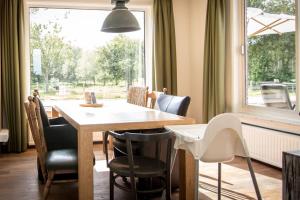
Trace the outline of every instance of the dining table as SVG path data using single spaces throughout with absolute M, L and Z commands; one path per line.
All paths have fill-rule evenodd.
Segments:
M 192 118 L 180 116 L 145 107 L 130 104 L 123 100 L 103 100 L 96 105 L 98 106 L 88 106 L 82 102 L 69 100 L 65 101 L 55 101 L 52 106 L 53 108 L 53 112 L 65 118 L 73 127 L 77 129 L 78 147 L 78 184 L 79 200 L 91 200 L 94 198 L 93 175 L 93 132 L 108 131 L 147 129 L 162 128 L 168 125 L 179 125 L 194 124 L 195 120 Z M 178 154 L 180 162 L 180 199 L 192 199 L 194 195 L 194 190 L 189 186 L 194 184 L 194 173 L 195 163 L 192 155 L 185 151 L 179 151 Z

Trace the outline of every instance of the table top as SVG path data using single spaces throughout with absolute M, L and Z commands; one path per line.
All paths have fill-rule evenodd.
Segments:
M 96 108 L 88 107 L 80 107 L 80 101 L 61 101 L 55 102 L 54 109 L 56 110 L 77 129 L 87 129 L 91 131 L 124 130 L 143 129 L 160 128 L 166 125 L 187 124 L 191 124 L 195 123 L 195 119 L 180 116 L 164 112 L 127 103 L 125 100 L 104 100 L 98 103 L 103 103 L 103 107 Z

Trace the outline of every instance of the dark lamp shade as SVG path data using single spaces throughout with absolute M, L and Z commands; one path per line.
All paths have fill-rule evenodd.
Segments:
M 125 9 L 115 9 L 107 16 L 104 22 L 101 30 L 102 32 L 117 33 L 130 32 L 140 30 L 140 26 L 139 26 L 138 22 L 135 17 L 129 10 Z

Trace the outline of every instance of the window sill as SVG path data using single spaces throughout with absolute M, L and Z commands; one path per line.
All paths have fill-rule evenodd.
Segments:
M 238 116 L 242 123 L 245 123 L 253 125 L 271 129 L 290 133 L 300 135 L 300 117 L 297 112 L 292 114 L 286 115 L 279 115 L 278 117 L 278 111 L 276 115 L 275 116 L 273 112 L 261 114 L 263 113 L 261 113 L 252 111 L 251 112 L 247 111 L 249 112 L 244 112 L 236 113 L 237 117 Z

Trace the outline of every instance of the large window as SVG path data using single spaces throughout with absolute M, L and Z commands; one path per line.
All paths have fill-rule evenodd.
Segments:
M 296 43 L 296 4 L 295 0 L 245 0 L 245 35 L 246 51 L 245 55 L 246 67 L 245 101 L 246 105 L 261 107 L 268 107 L 276 109 L 296 110 L 298 106 L 296 96 L 297 84 Z
M 63 9 L 46 8 L 30 8 L 30 69 L 31 75 L 30 90 L 39 89 L 43 99 L 82 99 L 84 91 L 92 91 L 96 93 L 97 98 L 125 98 L 127 89 L 131 85 L 145 85 L 146 80 L 145 43 L 145 12 L 141 11 L 132 11 L 141 26 L 141 31 L 122 34 L 108 33 L 100 32 L 103 21 L 110 11 L 106 10 Z

